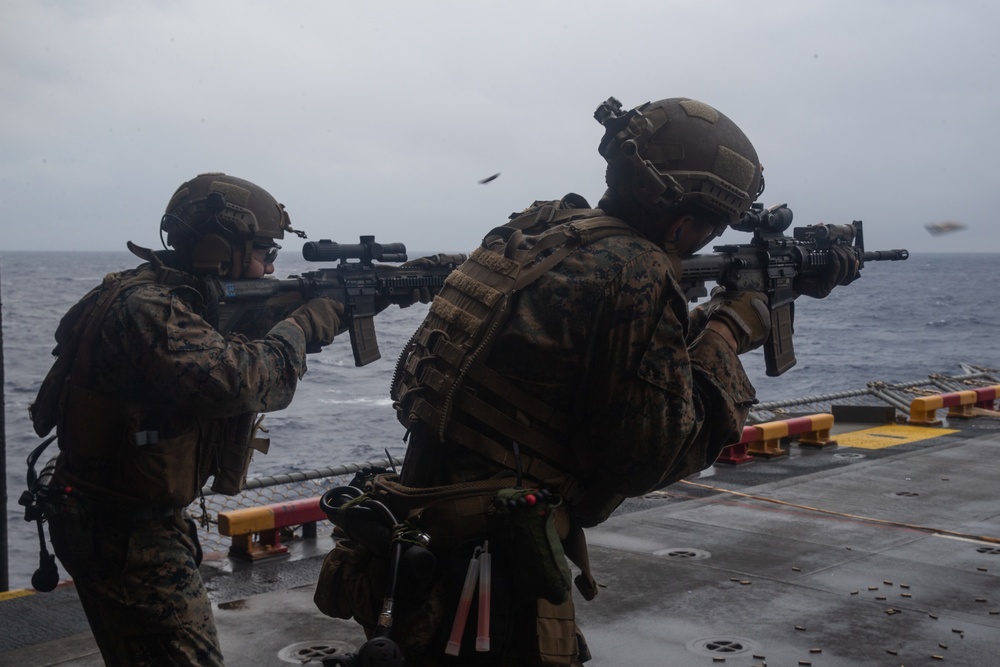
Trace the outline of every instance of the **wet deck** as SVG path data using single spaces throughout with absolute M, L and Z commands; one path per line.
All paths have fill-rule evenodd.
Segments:
M 865 439 L 842 433 L 867 427 L 838 426 L 840 446 L 811 451 L 791 444 L 789 457 L 732 468 L 715 467 L 690 482 L 629 504 L 628 509 L 588 533 L 593 570 L 603 589 L 593 603 L 577 602 L 578 617 L 598 665 L 742 666 L 995 665 L 1000 651 L 1000 543 L 976 538 L 1000 538 L 1000 419 L 983 418 L 961 425 L 958 433 L 929 428 L 903 435 L 876 433 Z M 318 665 L 323 653 L 352 648 L 363 640 L 354 623 L 331 620 L 314 609 L 311 598 L 325 538 L 319 547 L 297 544 L 291 558 L 234 569 L 226 560 L 204 564 L 228 665 L 303 664 L 311 655 Z M 0 601 L 0 663 L 14 665 L 102 665 L 71 585 L 48 595 L 29 595 Z

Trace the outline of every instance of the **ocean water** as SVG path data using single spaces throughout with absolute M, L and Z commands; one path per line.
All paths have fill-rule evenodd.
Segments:
M 905 262 L 868 263 L 857 282 L 837 289 L 825 300 L 801 299 L 796 303 L 795 336 L 798 364 L 779 378 L 766 378 L 762 352 L 745 355 L 742 360 L 763 402 L 862 388 L 871 380 L 899 382 L 925 378 L 929 373 L 958 374 L 962 362 L 1000 369 L 1000 350 L 996 342 L 1000 313 L 990 287 L 1000 264 L 999 254 L 914 254 Z M 108 272 L 135 266 L 139 261 L 128 252 L 0 252 L 0 297 L 2 301 L 7 470 L 7 510 L 11 588 L 26 587 L 37 564 L 38 540 L 34 525 L 26 523 L 17 500 L 25 486 L 25 457 L 38 443 L 26 411 L 52 361 L 53 333 L 63 313 Z M 308 359 L 308 370 L 289 409 L 266 416 L 271 444 L 270 454 L 256 457 L 250 476 L 333 466 L 404 453 L 403 432 L 392 411 L 388 390 L 397 355 L 426 312 L 426 304 L 403 309 L 389 308 L 375 319 L 382 359 L 357 369 L 346 336 Z M 278 276 L 295 274 L 317 267 L 287 253 L 278 259 Z

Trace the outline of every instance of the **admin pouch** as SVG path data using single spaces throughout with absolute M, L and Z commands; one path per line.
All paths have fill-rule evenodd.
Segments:
M 378 605 L 386 588 L 387 560 L 374 551 L 354 541 L 343 539 L 337 541 L 335 548 L 328 553 L 321 567 L 314 597 L 315 606 L 325 615 L 345 620 L 353 618 L 367 628 L 373 628 L 377 623 L 380 609 Z

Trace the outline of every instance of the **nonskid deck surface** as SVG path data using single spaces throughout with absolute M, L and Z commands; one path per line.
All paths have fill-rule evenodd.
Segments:
M 774 665 L 989 665 L 1000 655 L 1000 499 L 995 482 L 1000 475 L 1000 420 L 987 417 L 958 425 L 957 430 L 925 428 L 925 439 L 845 435 L 868 430 L 872 425 L 838 425 L 836 438 L 859 445 L 810 450 L 790 444 L 788 457 L 735 467 L 716 466 L 698 476 L 633 502 L 600 527 L 588 531 L 593 572 L 603 588 L 593 602 L 577 601 L 577 615 L 597 665 L 631 666 Z M 228 665 L 318 664 L 324 655 L 354 648 L 364 639 L 356 625 L 323 617 L 312 605 L 312 592 L 322 555 L 331 545 L 323 536 L 317 544 L 296 544 L 291 558 L 235 568 L 227 559 L 203 564 Z M 101 665 L 72 585 L 50 593 L 9 598 L 0 602 L 4 665 Z

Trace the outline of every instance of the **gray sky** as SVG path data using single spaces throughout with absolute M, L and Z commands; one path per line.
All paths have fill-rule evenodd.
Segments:
M 0 250 L 123 249 L 126 240 L 158 247 L 158 220 L 177 185 L 200 172 L 223 171 L 261 184 L 287 206 L 293 223 L 314 238 L 354 243 L 362 233 L 415 250 L 468 250 L 513 210 L 575 190 L 595 203 L 603 191 L 604 162 L 595 150 L 603 131 L 591 114 L 610 95 L 629 106 L 679 95 L 703 100 L 731 117 L 752 140 L 765 167 L 764 204 L 788 202 L 798 223 L 864 221 L 868 249 L 1000 252 L 996 219 L 1000 65 L 997 54 L 1000 3 L 975 1 L 805 0 L 491 1 L 266 1 L 4 0 L 0 7 L 0 221 Z M 949 219 L 966 223 L 964 232 L 932 238 L 922 226 Z M 487 186 L 476 181 L 497 172 L 502 175 Z M 301 242 L 293 238 L 284 245 L 297 253 Z M 727 243 L 749 237 L 729 232 Z

